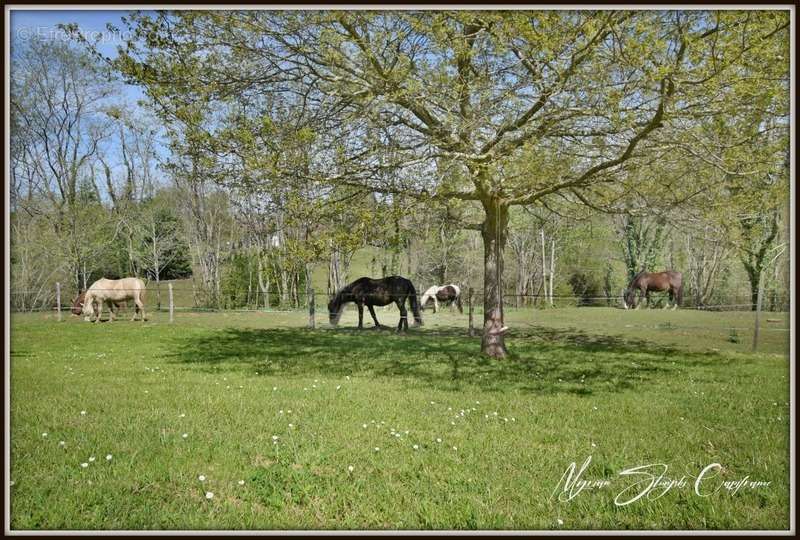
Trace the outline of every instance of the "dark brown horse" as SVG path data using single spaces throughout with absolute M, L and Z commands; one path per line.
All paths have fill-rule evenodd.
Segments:
M 357 304 L 359 319 L 358 328 L 363 329 L 363 309 L 366 304 L 373 319 L 376 329 L 381 327 L 376 317 L 373 306 L 385 306 L 394 302 L 399 308 L 401 317 L 397 328 L 398 332 L 408 328 L 407 315 L 405 304 L 407 297 L 414 316 L 416 326 L 422 326 L 422 321 L 416 295 L 416 291 L 411 281 L 399 276 L 391 276 L 381 279 L 374 279 L 363 277 L 358 279 L 341 289 L 330 301 L 328 305 L 329 317 L 331 325 L 337 326 L 346 303 L 353 302 Z
M 639 292 L 639 298 L 645 297 L 648 308 L 650 304 L 650 292 L 668 292 L 669 297 L 669 301 L 665 306 L 665 310 L 669 305 L 669 302 L 675 301 L 673 309 L 676 309 L 681 302 L 683 289 L 682 284 L 682 273 L 674 271 L 668 271 L 653 273 L 648 273 L 643 270 L 635 275 L 625 291 L 624 300 L 624 305 L 625 309 L 632 308 L 638 308 L 636 300 L 636 293 Z

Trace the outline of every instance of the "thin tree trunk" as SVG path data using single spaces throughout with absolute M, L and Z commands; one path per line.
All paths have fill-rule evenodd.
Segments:
M 551 308 L 553 305 L 553 285 L 555 266 L 555 240 L 551 238 L 551 253 L 550 264 L 549 287 L 549 301 Z
M 540 232 L 541 237 L 542 255 L 542 282 L 544 297 L 542 304 L 543 306 L 548 299 L 547 278 L 547 267 L 546 263 L 547 259 L 546 254 L 546 247 L 544 230 L 542 229 Z

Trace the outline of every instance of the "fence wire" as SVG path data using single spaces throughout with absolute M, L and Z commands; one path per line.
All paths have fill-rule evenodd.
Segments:
M 283 296 L 270 292 L 268 303 L 264 299 L 264 294 L 246 290 L 225 293 L 215 300 L 203 300 L 196 290 L 189 288 L 173 288 L 171 293 L 180 295 L 183 301 L 173 302 L 174 310 L 205 312 L 224 311 L 251 312 L 257 311 L 286 312 L 306 310 L 312 293 L 316 305 L 324 307 L 333 296 L 326 293 L 297 291 Z M 551 309 L 563 307 L 623 307 L 623 295 L 582 296 L 578 295 L 556 295 L 503 293 L 503 309 Z M 54 311 L 58 309 L 54 292 L 11 290 L 9 296 L 11 312 Z M 696 304 L 692 298 L 683 298 L 680 309 L 714 311 L 753 311 L 756 305 L 748 295 L 732 295 L 714 303 Z M 767 296 L 762 303 L 762 311 L 788 311 L 790 304 L 789 294 Z M 165 286 L 160 292 L 160 306 L 156 307 L 156 291 L 147 289 L 143 298 L 147 309 L 156 311 L 168 309 L 169 292 Z M 78 293 L 61 290 L 61 310 L 70 310 Z M 472 301 L 477 308 L 482 304 L 483 290 L 472 289 Z M 668 299 L 664 294 L 651 297 L 651 305 L 661 308 Z M 469 302 L 468 290 L 464 290 L 460 299 L 464 306 Z M 186 305 L 187 294 L 193 299 L 191 305 Z M 416 297 L 419 304 L 424 295 L 417 292 Z M 389 296 L 393 301 L 408 295 Z M 644 304 L 646 299 L 637 299 L 637 304 Z M 429 299 L 428 308 L 434 303 Z

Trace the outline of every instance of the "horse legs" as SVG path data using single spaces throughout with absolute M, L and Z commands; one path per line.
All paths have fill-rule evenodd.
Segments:
M 670 303 L 674 301 L 674 293 L 672 288 L 671 287 L 668 291 L 668 299 L 665 303 L 664 307 L 661 309 L 665 310 L 669 308 Z
M 109 310 L 109 322 L 113 322 L 115 313 L 114 312 L 114 305 L 112 301 L 106 301 L 107 306 Z
M 375 324 L 375 328 L 381 328 L 381 326 L 377 319 L 374 309 L 374 307 L 370 304 L 367 305 L 367 306 Z
M 396 301 L 398 307 L 400 312 L 400 318 L 397 329 L 398 333 L 408 329 L 407 315 L 407 311 L 405 307 L 405 297 Z
M 456 305 L 460 314 L 463 314 L 463 308 L 461 300 L 460 295 L 455 298 Z
M 363 310 L 364 304 L 359 302 L 360 303 L 357 303 L 359 321 L 358 322 L 358 327 L 359 329 L 363 329 Z
M 104 303 L 105 302 L 101 301 L 97 303 L 97 310 L 96 317 L 94 321 L 95 323 L 99 322 L 101 317 L 103 305 Z
M 140 321 L 144 322 L 146 319 L 145 311 L 144 307 L 144 303 L 142 302 L 140 297 L 136 297 L 134 300 L 135 304 L 132 320 L 133 322 L 135 319 L 136 313 L 138 310 L 140 317 Z

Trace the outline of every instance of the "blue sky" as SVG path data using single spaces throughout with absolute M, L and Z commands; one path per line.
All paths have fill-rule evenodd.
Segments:
M 102 54 L 112 57 L 116 55 L 116 47 L 122 43 L 121 36 L 111 34 L 106 28 L 107 23 L 111 23 L 121 31 L 126 30 L 121 23 L 121 17 L 127 14 L 129 10 L 11 10 L 10 15 L 10 32 L 12 48 L 31 36 L 39 36 L 60 39 L 67 39 L 57 26 L 59 24 L 76 23 L 81 30 L 90 37 L 101 37 L 98 48 Z M 125 85 L 125 95 L 133 101 L 140 99 L 143 95 L 139 88 Z
M 10 15 L 10 36 L 12 50 L 20 46 L 28 39 L 37 36 L 47 39 L 67 40 L 66 35 L 58 29 L 58 24 L 76 23 L 82 32 L 92 41 L 99 37 L 98 48 L 101 53 L 110 57 L 116 57 L 116 47 L 122 44 L 124 36 L 113 34 L 106 29 L 106 25 L 110 23 L 123 33 L 125 29 L 120 20 L 130 10 L 11 10 Z M 145 97 L 141 88 L 123 83 L 123 94 L 115 97 L 114 102 L 121 98 L 130 106 L 136 108 L 137 101 Z M 106 149 L 113 153 L 117 148 L 117 141 L 113 138 L 108 141 Z M 112 157 L 112 168 L 117 169 L 122 166 Z M 158 151 L 162 154 L 167 151 L 165 147 L 159 145 Z

